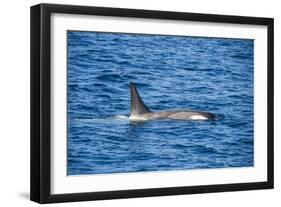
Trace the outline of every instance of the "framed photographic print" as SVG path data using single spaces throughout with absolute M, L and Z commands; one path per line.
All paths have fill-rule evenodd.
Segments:
M 41 203 L 93 200 L 186 194 L 273 188 L 273 19 L 269 18 L 217 15 L 145 10 L 46 4 L 31 6 L 31 200 Z

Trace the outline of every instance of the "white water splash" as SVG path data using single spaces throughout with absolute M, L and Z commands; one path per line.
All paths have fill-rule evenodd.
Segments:
M 125 122 L 129 121 L 129 117 L 124 115 L 113 115 L 115 116 L 111 116 L 102 118 L 84 118 L 80 119 L 82 118 L 75 119 L 75 121 L 87 123 L 112 123 Z
M 116 115 L 110 118 L 113 118 L 111 119 L 118 120 L 129 120 L 129 117 L 124 115 Z

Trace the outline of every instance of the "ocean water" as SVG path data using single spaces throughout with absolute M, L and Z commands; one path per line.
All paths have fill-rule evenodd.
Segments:
M 108 33 L 75 31 L 68 31 L 67 36 L 68 58 L 68 132 L 67 169 L 68 175 L 94 174 L 195 169 L 241 167 L 254 166 L 253 135 L 253 57 L 254 40 L 246 39 L 236 39 L 192 37 L 153 35 Z M 213 113 L 218 117 L 214 120 L 197 121 L 154 120 L 145 122 L 131 122 L 128 118 L 130 114 L 130 95 L 129 82 L 135 82 L 141 96 L 146 105 L 153 111 L 176 109 L 186 109 L 207 111 Z

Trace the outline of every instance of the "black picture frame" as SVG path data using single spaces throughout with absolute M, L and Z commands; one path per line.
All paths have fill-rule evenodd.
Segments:
M 274 83 L 273 65 L 274 61 L 273 57 L 274 35 L 274 20 L 269 18 L 221 15 L 189 13 L 161 11 L 128 9 L 65 5 L 47 4 L 40 4 L 31 7 L 31 34 L 30 38 L 31 46 L 31 116 L 31 143 L 30 160 L 31 164 L 30 183 L 30 199 L 35 202 L 42 203 L 81 201 L 111 199 L 157 196 L 203 193 L 231 191 L 251 190 L 258 189 L 269 189 L 273 188 L 274 168 L 274 149 L 273 145 L 274 119 L 274 107 L 273 103 Z M 51 28 L 50 15 L 53 13 L 59 13 L 124 17 L 192 21 L 196 22 L 225 23 L 256 25 L 262 25 L 267 26 L 267 61 L 267 73 L 268 77 L 267 84 L 267 91 L 268 95 L 267 100 L 268 107 L 267 128 L 267 181 L 263 182 L 257 182 L 226 184 L 197 186 L 175 187 L 144 189 L 97 192 L 91 192 L 67 194 L 51 194 L 50 169 L 51 171 L 50 154 L 51 145 L 50 141 L 51 119 L 50 111 L 51 89 L 50 82 L 51 78 L 50 69 L 50 51 L 50 36 Z

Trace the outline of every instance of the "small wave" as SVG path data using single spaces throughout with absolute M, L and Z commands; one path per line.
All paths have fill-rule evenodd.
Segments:
M 245 59 L 249 58 L 249 54 L 235 54 L 231 56 L 232 58 Z
M 120 81 L 124 79 L 124 77 L 123 77 L 119 74 L 110 74 L 106 75 L 100 75 L 96 77 L 98 80 L 103 81 Z
M 224 120 L 225 119 L 225 115 L 223 114 L 219 114 L 218 112 L 215 116 L 215 119 L 213 119 L 217 121 Z

